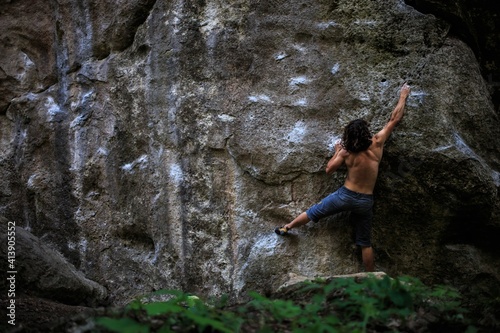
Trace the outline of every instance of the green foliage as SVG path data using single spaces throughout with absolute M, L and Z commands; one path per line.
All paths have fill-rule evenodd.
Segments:
M 138 322 L 130 318 L 119 318 L 117 319 L 104 317 L 96 318 L 96 323 L 104 327 L 113 332 L 128 333 L 149 333 L 149 326 L 145 324 L 138 323 Z
M 123 332 L 260 332 L 294 332 L 298 333 L 347 332 L 387 332 L 431 330 L 433 323 L 439 322 L 439 330 L 447 325 L 455 329 L 459 328 L 463 331 L 474 332 L 474 327 L 467 328 L 464 311 L 460 306 L 460 296 L 454 289 L 442 286 L 427 287 L 417 279 L 406 277 L 396 279 L 371 277 L 358 281 L 350 278 L 304 283 L 301 288 L 289 292 L 285 292 L 278 298 L 268 298 L 254 292 L 248 293 L 252 300 L 243 305 L 231 307 L 227 305 L 227 298 L 222 298 L 211 305 L 197 297 L 177 291 L 169 290 L 156 292 L 154 296 L 162 295 L 169 299 L 155 302 L 147 302 L 142 298 L 133 301 L 126 307 L 122 318 L 112 318 L 102 317 L 95 319 L 100 331 Z

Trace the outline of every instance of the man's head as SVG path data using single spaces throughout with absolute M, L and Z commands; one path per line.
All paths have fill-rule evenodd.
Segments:
M 371 145 L 372 141 L 372 136 L 369 130 L 368 124 L 365 120 L 361 119 L 357 119 L 352 121 L 345 127 L 344 132 L 342 139 L 342 145 L 347 151 L 355 153 L 363 151 L 367 149 Z

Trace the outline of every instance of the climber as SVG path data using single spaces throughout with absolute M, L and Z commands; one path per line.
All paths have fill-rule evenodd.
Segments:
M 355 244 L 361 247 L 362 259 L 366 271 L 370 272 L 374 271 L 374 256 L 371 244 L 371 232 L 373 197 L 373 191 L 377 178 L 379 165 L 382 157 L 384 144 L 396 126 L 403 117 L 406 100 L 410 92 L 410 87 L 405 82 L 400 91 L 399 100 L 388 122 L 383 129 L 373 136 L 370 133 L 367 122 L 361 119 L 353 120 L 345 127 L 342 140 L 335 144 L 335 153 L 326 166 L 326 174 L 333 174 L 341 165 L 345 164 L 347 168 L 347 175 L 343 186 L 301 214 L 292 221 L 280 228 L 275 229 L 276 234 L 284 236 L 288 234 L 289 230 L 304 225 L 311 220 L 317 222 L 322 218 L 344 211 L 351 211 L 350 219 L 355 226 L 356 235 Z

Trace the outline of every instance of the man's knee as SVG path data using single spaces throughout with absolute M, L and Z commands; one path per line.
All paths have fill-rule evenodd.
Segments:
M 365 246 L 361 246 L 362 252 L 365 253 L 373 253 L 373 249 L 372 249 L 371 245 L 367 245 Z

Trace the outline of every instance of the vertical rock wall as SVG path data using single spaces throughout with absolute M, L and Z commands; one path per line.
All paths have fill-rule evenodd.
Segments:
M 387 145 L 377 185 L 373 238 L 378 268 L 392 274 L 412 274 L 433 282 L 451 282 L 461 287 L 479 278 L 484 285 L 499 283 L 498 252 L 493 244 L 500 231 L 499 206 L 500 134 L 499 121 L 474 54 L 464 42 L 448 35 L 449 25 L 431 15 L 423 15 L 400 1 L 257 1 L 249 0 L 215 1 L 81 1 L 3 2 L 0 14 L 2 48 L 0 118 L 0 214 L 26 228 L 59 252 L 90 278 L 107 287 L 112 302 L 124 302 L 136 294 L 162 288 L 180 288 L 198 293 L 243 296 L 246 290 L 271 291 L 288 279 L 288 273 L 315 276 L 357 272 L 360 268 L 358 255 L 353 249 L 348 215 L 340 215 L 303 228 L 287 239 L 278 238 L 271 232 L 342 184 L 344 171 L 330 178 L 324 174 L 324 165 L 333 152 L 333 145 L 347 122 L 360 116 L 371 122 L 373 132 L 381 129 L 395 105 L 400 85 L 407 80 L 413 85 L 405 117 Z

